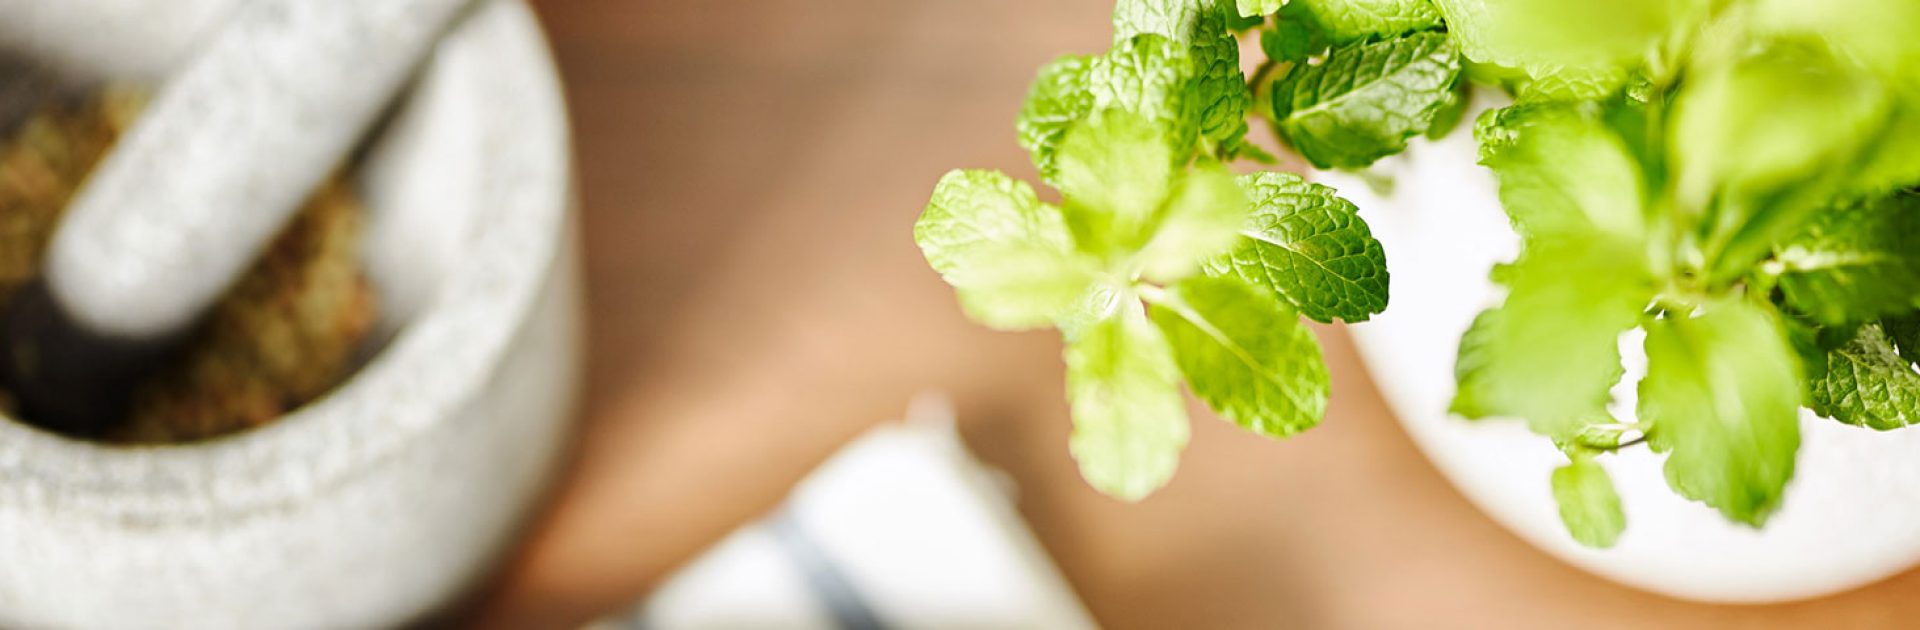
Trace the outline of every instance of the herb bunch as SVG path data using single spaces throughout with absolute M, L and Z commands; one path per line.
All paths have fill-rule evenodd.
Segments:
M 1190 433 L 1179 382 L 1222 417 L 1258 434 L 1283 438 L 1319 424 L 1328 398 L 1328 378 L 1317 341 L 1301 320 L 1362 322 L 1388 306 L 1385 255 L 1355 208 L 1329 188 L 1283 172 L 1232 175 L 1226 165 L 1236 160 L 1272 164 L 1273 158 L 1246 140 L 1251 116 L 1273 116 L 1284 139 L 1320 165 L 1361 166 L 1405 148 L 1406 141 L 1457 114 L 1459 61 L 1446 37 L 1424 32 L 1440 26 L 1438 15 L 1426 4 L 1421 15 L 1378 14 L 1361 1 L 1294 2 L 1324 15 L 1269 21 L 1281 3 L 1202 0 L 1119 0 L 1114 11 L 1114 45 L 1104 53 L 1062 56 L 1042 68 L 1016 121 L 1018 136 L 1045 182 L 1061 193 L 1059 205 L 1042 202 L 1029 186 L 998 172 L 959 170 L 941 179 L 915 230 L 930 265 L 955 287 L 965 311 L 982 323 L 1008 331 L 1053 326 L 1062 332 L 1074 428 L 1069 447 L 1091 485 L 1114 497 L 1137 501 L 1169 481 Z M 1242 69 L 1239 37 L 1257 38 L 1274 55 L 1251 80 Z
M 1167 481 L 1188 435 L 1178 381 L 1224 417 L 1259 433 L 1283 437 L 1318 423 L 1328 388 L 1317 345 L 1298 320 L 1361 322 L 1387 306 L 1385 257 L 1352 206 L 1327 188 L 1284 173 L 1228 176 L 1224 163 L 1273 160 L 1245 140 L 1248 117 L 1266 118 L 1281 142 L 1317 168 L 1359 169 L 1404 150 L 1411 138 L 1446 134 L 1465 111 L 1471 82 L 1506 90 L 1514 104 L 1484 114 L 1473 129 L 1524 251 L 1493 273 L 1508 295 L 1477 318 L 1461 342 L 1453 411 L 1468 418 L 1521 417 L 1569 458 L 1549 482 L 1573 537 L 1590 546 L 1611 546 L 1626 526 L 1618 496 L 1597 457 L 1641 444 L 1666 455 L 1665 474 L 1674 491 L 1757 528 L 1777 509 L 1799 446 L 1798 409 L 1878 430 L 1910 425 L 1920 410 L 1920 146 L 1920 47 L 1908 41 L 1920 4 L 1909 0 L 1625 0 L 1609 3 L 1505 0 L 1119 0 L 1114 13 L 1115 45 L 1103 54 L 1063 56 L 1042 69 L 1017 120 L 1018 139 L 1063 203 L 1042 203 L 1030 187 L 996 172 L 956 171 L 941 181 L 915 232 L 930 263 L 956 288 L 969 314 L 996 329 L 1056 327 L 1063 332 L 1075 428 L 1071 448 L 1091 484 L 1119 498 L 1138 499 Z M 1623 377 L 1621 343 L 1643 336 L 1649 366 L 1630 419 L 1617 418 L 1612 390 Z M 1241 70 L 1237 37 L 1257 38 L 1266 57 L 1250 80 Z
M 1502 203 L 1524 243 L 1518 260 L 1495 269 L 1494 278 L 1509 290 L 1503 304 L 1480 314 L 1461 342 L 1453 411 L 1468 417 L 1518 416 L 1560 448 L 1570 460 L 1550 480 L 1563 520 L 1578 542 L 1610 547 L 1626 525 L 1618 497 L 1595 457 L 1641 443 L 1664 455 L 1668 485 L 1733 521 L 1758 527 L 1776 510 L 1795 468 L 1801 406 L 1841 422 L 1886 431 L 1920 419 L 1920 317 L 1920 197 L 1909 190 L 1920 182 L 1920 50 L 1911 39 L 1920 4 L 1909 0 L 1634 0 L 1601 4 L 1531 0 L 1433 0 L 1475 75 L 1513 91 L 1517 104 L 1485 114 L 1475 127 L 1482 160 L 1498 177 Z M 1635 330 L 1643 334 L 1648 367 L 1630 419 L 1614 417 L 1611 390 L 1622 377 L 1620 339 Z

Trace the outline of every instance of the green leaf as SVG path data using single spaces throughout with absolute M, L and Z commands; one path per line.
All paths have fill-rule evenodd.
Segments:
M 1205 27 L 1203 18 L 1226 15 L 1227 10 L 1221 0 L 1116 0 L 1113 13 L 1114 43 L 1119 44 L 1142 34 L 1152 34 L 1162 36 L 1182 45 L 1194 44 L 1194 35 Z
M 1157 35 L 1145 34 L 1118 44 L 1104 56 L 1095 59 L 1088 73 L 1088 86 L 1094 109 L 1116 109 L 1128 111 L 1161 127 L 1177 146 L 1190 146 L 1199 132 L 1201 121 L 1190 113 L 1199 106 L 1189 102 L 1199 97 L 1193 86 L 1199 70 L 1187 46 Z
M 1114 44 L 1120 44 L 1140 34 L 1155 34 L 1174 39 L 1182 37 L 1191 30 L 1199 15 L 1203 0 L 1116 0 L 1113 12 Z
M 1274 27 L 1262 33 L 1261 42 L 1263 52 L 1271 61 L 1299 63 L 1326 50 L 1329 45 L 1328 38 L 1304 4 L 1292 3 L 1282 8 L 1276 16 Z
M 1589 238 L 1543 239 L 1529 244 L 1520 260 L 1503 270 L 1502 278 L 1511 290 L 1502 305 L 1479 315 L 1461 341 L 1456 369 L 1457 391 L 1451 410 L 1470 419 L 1497 416 L 1526 418 L 1531 430 L 1565 444 L 1572 441 L 1593 421 L 1606 418 L 1611 388 L 1623 374 L 1618 347 L 1619 334 L 1635 326 L 1655 290 L 1639 248 L 1625 241 L 1596 237 Z
M 1920 372 L 1916 372 L 1913 363 L 1900 356 L 1893 341 L 1878 323 L 1862 326 L 1851 342 L 1827 354 L 1825 375 L 1809 383 L 1808 406 L 1819 414 L 1847 424 L 1885 430 L 1906 427 L 1920 418 Z
M 1204 14 L 1197 24 L 1191 40 L 1191 51 L 1198 74 L 1190 88 L 1193 94 L 1188 101 L 1188 116 L 1198 121 L 1200 135 L 1216 153 L 1225 157 L 1234 157 L 1247 150 L 1259 151 L 1244 141 L 1248 131 L 1247 114 L 1252 106 L 1252 95 L 1246 75 L 1241 71 L 1239 42 L 1228 29 L 1225 20 L 1228 15 L 1221 10 Z
M 1311 12 L 1317 22 L 1334 43 L 1341 44 L 1372 37 L 1390 37 L 1416 31 L 1438 28 L 1443 25 L 1440 14 L 1429 0 L 1294 0 Z
M 1588 456 L 1574 457 L 1570 463 L 1555 470 L 1551 476 L 1551 485 L 1561 519 L 1574 539 L 1583 545 L 1596 548 L 1611 548 L 1625 528 L 1626 521 L 1619 497 L 1607 472 Z
M 1536 73 L 1520 86 L 1516 100 L 1522 104 L 1546 102 L 1571 102 L 1600 100 L 1620 89 L 1627 84 L 1630 74 L 1625 69 L 1612 66 L 1597 67 L 1558 67 L 1550 69 L 1536 69 Z
M 1472 84 L 1462 77 L 1456 79 L 1456 84 L 1449 94 L 1448 100 L 1437 110 L 1429 127 L 1423 134 L 1428 140 L 1440 140 L 1448 135 L 1459 126 L 1471 104 Z
M 1678 171 L 1681 200 L 1698 206 L 1724 189 L 1739 197 L 1748 197 L 1803 181 L 1827 165 L 1848 163 L 1886 122 L 1891 103 L 1883 86 L 1861 71 L 1845 66 L 1814 46 L 1776 44 L 1754 55 L 1691 75 L 1676 101 L 1669 146 Z
M 1663 318 L 1647 326 L 1648 373 L 1639 386 L 1639 422 L 1652 425 L 1647 434 L 1653 451 L 1669 454 L 1664 468 L 1669 485 L 1682 495 L 1715 508 L 1730 520 L 1758 527 L 1778 508 L 1783 489 L 1792 476 L 1800 438 L 1797 419 L 1802 389 L 1797 364 L 1777 317 L 1762 306 L 1743 300 L 1728 300 L 1709 304 L 1697 318 Z
M 1872 183 L 1859 177 L 1896 110 L 1885 86 L 1856 65 L 1834 58 L 1823 43 L 1781 42 L 1738 57 L 1736 62 L 1693 73 L 1697 77 L 1681 95 L 1669 144 L 1677 173 L 1677 197 L 1681 207 L 1709 208 L 1700 227 L 1710 285 L 1725 285 L 1743 276 L 1778 244 L 1799 234 L 1811 219 L 1853 190 Z
M 1135 257 L 1136 263 L 1147 278 L 1163 282 L 1175 281 L 1199 271 L 1203 262 L 1224 253 L 1238 242 L 1241 227 L 1249 220 L 1249 204 L 1247 196 L 1236 183 L 1233 175 L 1217 162 L 1205 161 L 1178 177 L 1162 220 L 1151 239 Z
M 1244 17 L 1256 17 L 1270 15 L 1280 10 L 1287 0 L 1236 0 L 1238 14 Z
M 1519 69 L 1536 78 L 1566 72 L 1589 76 L 1632 67 L 1670 33 L 1687 32 L 1705 17 L 1711 0 L 1620 0 L 1612 2 L 1576 2 L 1564 0 L 1434 0 L 1463 55 L 1476 62 Z
M 1208 1 L 1124 0 L 1116 6 L 1116 42 L 1113 50 L 1096 62 L 1088 80 L 1097 108 L 1126 108 L 1170 127 L 1183 141 L 1192 132 L 1225 155 L 1234 155 L 1242 146 L 1247 128 L 1245 117 L 1252 98 L 1239 64 L 1239 44 L 1228 28 L 1226 8 Z M 1137 20 L 1122 19 L 1130 15 L 1139 16 Z
M 1350 322 L 1361 322 L 1384 310 L 1388 303 L 1388 272 L 1383 251 L 1352 203 L 1338 197 L 1333 189 L 1286 173 L 1259 173 L 1240 177 L 1238 183 L 1253 204 L 1253 211 L 1241 234 L 1245 236 L 1227 256 L 1209 262 L 1207 270 L 1212 275 L 1233 275 L 1285 298 L 1309 318 L 1326 323 L 1338 318 Z
M 1887 318 L 1881 321 L 1884 330 L 1896 346 L 1901 357 L 1909 362 L 1920 363 L 1920 313 L 1910 313 L 1902 316 Z
M 1052 325 L 1061 314 L 1073 305 L 1096 278 L 1098 269 L 1091 261 L 1074 252 L 1069 252 L 1015 246 L 1011 247 L 990 247 L 982 250 L 981 264 L 964 267 L 946 277 L 955 288 L 963 308 L 972 319 L 994 329 L 1011 331 L 1024 330 Z
M 1169 340 L 1175 359 L 1194 394 L 1222 416 L 1256 433 L 1273 437 L 1286 437 L 1317 425 L 1324 414 L 1330 384 L 1317 341 L 1292 310 L 1271 293 L 1231 277 L 1200 277 L 1189 278 L 1167 291 L 1163 299 L 1152 300 L 1151 318 Z
M 1913 83 L 1920 82 L 1920 47 L 1914 46 L 1915 25 L 1920 24 L 1920 4 L 1907 0 L 1823 0 L 1816 2 L 1801 0 L 1756 0 L 1752 21 L 1756 31 L 1779 35 L 1812 35 L 1845 52 L 1887 78 Z
M 1190 437 L 1184 402 L 1177 388 L 1178 375 L 1165 339 L 1146 319 L 1130 295 L 1123 300 L 1136 306 L 1119 308 L 1112 316 L 1086 327 L 1077 338 L 1069 340 L 1065 354 L 1067 385 L 1074 424 L 1069 446 L 1084 478 L 1097 490 L 1123 501 L 1138 501 L 1168 482 Z
M 1783 310 L 1781 321 L 1789 343 L 1800 360 L 1802 378 L 1810 382 L 1825 378 L 1828 355 L 1851 341 L 1857 332 L 1858 326 L 1838 327 L 1823 326 L 1797 313 Z
M 1920 186 L 1920 140 L 1920 102 L 1920 95 L 1906 94 L 1894 104 L 1885 127 L 1873 135 L 1869 145 L 1862 150 L 1859 166 L 1850 171 L 1845 193 L 1867 197 L 1879 196 L 1897 189 Z
M 1778 283 L 1789 306 L 1825 325 L 1843 325 L 1920 309 L 1920 234 L 1920 194 L 1898 193 L 1871 203 L 1842 205 L 1819 213 L 1800 237 L 1778 249 L 1774 256 L 1784 271 Z
M 1494 172 L 1499 182 L 1500 199 L 1519 234 L 1529 238 L 1558 235 L 1575 235 L 1596 231 L 1636 240 L 1644 234 L 1642 176 L 1627 146 L 1589 105 L 1540 103 L 1489 111 L 1476 124 L 1475 135 L 1481 146 L 1480 161 Z
M 1408 139 L 1429 129 L 1435 116 L 1449 100 L 1460 65 L 1446 34 L 1421 33 L 1386 41 L 1357 43 L 1334 49 L 1323 63 L 1296 68 L 1273 90 L 1272 103 L 1278 131 L 1302 156 L 1319 168 L 1356 168 L 1370 165 L 1379 158 L 1403 151 Z
M 1048 325 L 1077 299 L 1094 277 L 1095 265 L 1075 252 L 1058 208 L 1039 202 L 1030 186 L 994 171 L 955 170 L 940 180 L 926 209 L 915 225 L 915 238 L 930 265 L 960 292 L 963 305 L 974 318 L 997 329 L 1021 329 Z
M 1592 422 L 1584 426 L 1572 442 L 1562 445 L 1563 449 L 1577 454 L 1587 450 L 1617 450 L 1629 442 L 1629 434 L 1638 434 L 1638 430 L 1634 425 L 1626 424 L 1616 421 Z
M 1181 129 L 1192 129 L 1223 155 L 1232 156 L 1242 149 L 1247 128 L 1245 118 L 1252 97 L 1239 66 L 1239 47 L 1228 25 L 1232 10 L 1217 0 L 1119 0 L 1114 9 L 1115 49 L 1108 54 L 1116 67 L 1110 74 L 1097 68 L 1092 79 L 1098 107 L 1129 107 L 1151 118 L 1178 122 Z M 1158 70 L 1159 57 L 1176 55 L 1188 57 L 1176 81 L 1162 85 L 1163 94 L 1149 88 L 1148 81 L 1169 78 Z M 1103 84 L 1117 96 L 1110 101 L 1101 96 Z M 1161 105 L 1139 109 L 1143 103 L 1156 97 Z M 1135 82 L 1132 77 L 1138 75 L 1148 80 Z M 1140 52 L 1123 54 L 1129 47 Z
M 1072 128 L 1063 138 L 1056 161 L 1067 224 L 1082 251 L 1110 260 L 1136 251 L 1150 238 L 1173 186 L 1177 161 L 1186 157 L 1174 151 L 1163 129 L 1143 118 L 1125 110 L 1100 110 Z
M 1089 115 L 1093 109 L 1093 98 L 1087 87 L 1088 74 L 1093 62 L 1092 57 L 1065 54 L 1042 68 L 1030 89 L 1016 122 L 1019 145 L 1029 152 L 1043 179 L 1049 182 L 1057 181 L 1057 168 L 1054 163 L 1059 144 L 1073 124 Z

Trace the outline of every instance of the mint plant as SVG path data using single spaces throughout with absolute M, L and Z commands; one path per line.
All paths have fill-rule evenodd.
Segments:
M 1352 206 L 1328 188 L 1282 172 L 1227 176 L 1231 163 L 1274 161 L 1246 139 L 1249 118 L 1264 118 L 1282 143 L 1318 168 L 1360 169 L 1455 127 L 1474 83 L 1507 92 L 1514 104 L 1483 114 L 1473 129 L 1523 251 L 1492 274 L 1507 293 L 1461 339 L 1452 411 L 1467 418 L 1519 417 L 1568 457 L 1549 483 L 1572 537 L 1588 546 L 1611 546 L 1626 527 L 1620 499 L 1599 458 L 1642 445 L 1664 455 L 1670 487 L 1740 523 L 1762 526 L 1793 476 L 1802 406 L 1843 423 L 1887 431 L 1920 420 L 1920 52 L 1910 33 L 1920 14 L 1912 0 L 1625 0 L 1607 3 L 1508 0 L 1120 0 L 1114 9 L 1115 45 L 1104 53 L 1064 56 L 1043 67 L 1016 122 L 1017 138 L 1062 203 L 1043 203 L 1030 187 L 996 172 L 956 171 L 942 180 L 915 231 L 923 250 L 975 319 L 999 329 L 1059 328 L 1065 338 L 1074 454 L 1092 485 L 1121 499 L 1139 499 L 1167 481 L 1188 436 L 1178 382 L 1222 416 L 1263 435 L 1286 436 L 1318 423 L 1328 391 L 1317 344 L 1298 320 L 1361 322 L 1387 307 L 1385 256 Z M 1649 366 L 1628 419 L 1610 393 L 1623 377 L 1621 345 L 1640 336 Z M 1257 40 L 1265 57 L 1251 77 L 1241 71 L 1239 39 Z
M 1054 327 L 1062 333 L 1074 429 L 1069 447 L 1090 485 L 1121 500 L 1140 500 L 1170 480 L 1190 433 L 1180 383 L 1221 416 L 1258 434 L 1283 438 L 1317 425 L 1324 413 L 1330 386 L 1317 341 L 1301 320 L 1362 322 L 1387 307 L 1385 255 L 1352 204 L 1294 174 L 1271 172 L 1234 176 L 1227 166 L 1234 161 L 1273 162 L 1273 158 L 1246 140 L 1257 92 L 1291 72 L 1265 71 L 1251 83 L 1241 67 L 1239 38 L 1264 25 L 1281 2 L 1192 0 L 1120 0 L 1114 10 L 1115 44 L 1104 53 L 1062 56 L 1042 68 L 1016 121 L 1017 140 L 1030 154 L 1042 179 L 1060 193 L 1060 204 L 1044 203 L 1030 186 L 995 171 L 957 170 L 941 179 L 915 230 L 929 264 L 954 286 L 965 311 L 982 324 L 1006 330 Z M 1355 56 L 1346 69 L 1290 83 L 1293 136 L 1315 142 L 1345 165 L 1362 165 L 1404 147 L 1449 102 L 1460 65 L 1443 38 L 1429 38 Z M 1286 64 L 1307 72 L 1306 54 L 1332 45 L 1316 28 L 1277 39 L 1264 28 L 1258 36 L 1304 52 Z M 1399 88 L 1381 83 L 1386 77 L 1420 77 Z M 1363 10 L 1352 28 L 1370 28 Z
M 1501 202 L 1524 241 L 1521 257 L 1493 273 L 1508 292 L 1502 304 L 1481 314 L 1461 342 L 1453 411 L 1470 418 L 1521 417 L 1570 459 L 1550 480 L 1563 520 L 1576 540 L 1595 547 L 1613 545 L 1626 523 L 1617 493 L 1594 458 L 1641 444 L 1666 455 L 1665 476 L 1676 493 L 1714 508 L 1730 520 L 1758 527 L 1777 509 L 1795 468 L 1801 406 L 1841 422 L 1884 430 L 1913 424 L 1920 404 L 1919 339 L 1913 335 L 1920 293 L 1920 139 L 1920 47 L 1909 41 L 1920 5 L 1906 0 L 1852 0 L 1816 3 L 1791 0 L 1636 0 L 1601 4 L 1529 0 L 1433 0 L 1474 74 L 1515 94 L 1516 105 L 1487 113 L 1476 126 L 1482 161 L 1499 178 Z M 1631 421 L 1613 416 L 1611 389 L 1622 378 L 1620 339 L 1635 328 L 1643 333 L 1648 367 Z

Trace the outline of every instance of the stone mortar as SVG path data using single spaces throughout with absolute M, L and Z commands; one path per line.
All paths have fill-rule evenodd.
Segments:
M 560 86 L 533 14 L 519 1 L 500 1 L 467 18 L 447 39 L 363 164 L 358 181 L 369 207 L 366 261 L 381 300 L 383 344 L 363 368 L 335 391 L 264 428 L 198 444 L 128 448 L 76 441 L 0 417 L 0 627 L 196 628 L 379 627 L 414 622 L 456 600 L 502 556 L 555 468 L 572 420 L 580 366 L 580 291 L 567 128 Z M 100 78 L 149 80 L 165 70 L 144 61 L 104 69 Z M 236 0 L 197 0 L 186 23 L 199 28 Z M 164 46 L 142 60 L 180 58 Z M 183 45 L 192 40 L 157 31 L 158 39 Z M 102 37 L 102 49 L 130 44 Z

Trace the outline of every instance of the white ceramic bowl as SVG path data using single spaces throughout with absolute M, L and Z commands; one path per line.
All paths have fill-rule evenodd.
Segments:
M 269 426 L 209 442 L 182 446 L 119 448 L 73 440 L 0 419 L 0 627 L 192 628 L 367 627 L 403 624 L 435 611 L 469 588 L 502 552 L 552 470 L 570 424 L 579 367 L 580 299 L 564 106 L 555 73 L 532 13 L 520 2 L 495 2 L 466 21 L 445 41 L 399 116 L 378 141 L 359 181 L 370 205 L 367 261 L 382 301 L 386 343 L 361 371 L 335 391 Z
M 1375 381 L 1413 439 L 1445 475 L 1478 507 L 1529 542 L 1575 565 L 1620 582 L 1672 596 L 1709 601 L 1758 602 L 1814 597 L 1869 583 L 1920 563 L 1920 429 L 1879 433 L 1804 414 L 1798 466 L 1781 508 L 1762 531 L 1731 524 L 1707 507 L 1684 500 L 1667 487 L 1660 468 L 1664 459 L 1641 447 L 1602 458 L 1622 498 L 1629 527 L 1613 549 L 1595 550 L 1576 545 L 1561 526 L 1549 487 L 1549 472 L 1565 461 L 1546 439 L 1531 435 L 1519 421 L 1469 422 L 1447 414 L 1459 337 L 1480 310 L 1498 303 L 1500 292 L 1487 278 L 1493 263 L 1512 259 L 1519 246 L 1499 205 L 1492 175 L 1478 164 L 1470 117 L 1460 130 L 1439 142 L 1416 141 L 1410 151 L 1375 166 L 1393 181 L 1390 191 L 1372 191 L 1360 178 L 1333 172 L 1318 176 L 1357 204 L 1386 249 L 1391 275 L 1391 302 L 1388 312 L 1351 330 Z M 1628 351 L 1627 377 L 1615 392 L 1619 417 L 1632 417 L 1633 384 L 1644 372 L 1644 354 Z M 1500 98 L 1484 92 L 1476 96 L 1482 105 Z M 1639 339 L 1625 339 L 1623 352 L 1637 347 Z

